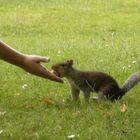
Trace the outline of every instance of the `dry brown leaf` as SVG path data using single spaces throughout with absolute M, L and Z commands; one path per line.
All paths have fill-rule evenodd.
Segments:
M 78 110 L 74 112 L 73 115 L 78 117 L 82 117 L 83 115 L 81 111 L 79 110 Z
M 54 104 L 54 101 L 51 99 L 47 97 L 44 97 L 42 100 L 42 102 L 48 105 L 50 105 Z
M 31 135 L 35 133 L 35 129 L 33 128 L 28 128 L 27 131 L 27 133 Z
M 62 108 L 60 109 L 59 110 L 60 114 L 61 113 L 65 112 L 65 110 L 66 109 Z
M 20 93 L 16 93 L 15 96 L 15 97 L 20 96 Z

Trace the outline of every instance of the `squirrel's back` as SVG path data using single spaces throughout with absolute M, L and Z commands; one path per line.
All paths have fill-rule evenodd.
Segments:
M 74 74 L 72 74 L 73 79 L 77 81 L 81 81 L 82 80 L 87 83 L 88 82 L 93 88 L 94 86 L 95 91 L 99 92 L 97 91 L 101 89 L 100 88 L 104 87 L 110 84 L 115 85 L 116 85 L 117 89 L 119 87 L 118 84 L 115 79 L 108 74 L 107 73 L 92 71 L 76 71 L 77 75 L 76 73 L 76 76 L 73 77 Z

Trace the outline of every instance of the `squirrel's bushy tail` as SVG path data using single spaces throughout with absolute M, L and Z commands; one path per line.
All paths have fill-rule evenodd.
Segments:
M 121 88 L 121 90 L 123 94 L 123 95 L 132 88 L 139 82 L 140 82 L 140 72 L 137 72 L 133 74 L 129 77 L 128 78 L 124 83 Z

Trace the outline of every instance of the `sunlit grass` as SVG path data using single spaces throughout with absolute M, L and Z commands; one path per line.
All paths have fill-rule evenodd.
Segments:
M 121 86 L 131 73 L 139 70 L 140 66 L 140 29 L 140 4 L 139 0 L 117 0 L 113 1 L 107 0 L 48 0 L 34 0 L 30 1 L 26 0 L 0 0 L 0 38 L 8 44 L 26 54 L 34 54 L 50 56 L 51 60 L 49 64 L 43 64 L 50 69 L 51 65 L 59 61 L 67 59 L 73 59 L 75 67 L 85 70 L 99 70 L 111 74 L 118 82 Z M 16 67 L 1 61 L 0 62 L 0 80 L 1 84 L 0 93 L 0 139 L 4 140 L 11 139 L 15 140 L 24 139 L 32 139 L 63 140 L 68 139 L 68 136 L 73 136 L 73 139 L 86 140 L 91 140 L 95 139 L 104 140 L 110 140 L 131 139 L 139 140 L 140 136 L 140 109 L 139 111 L 140 102 L 139 85 L 134 88 L 120 101 L 113 103 L 106 101 L 100 103 L 91 101 L 89 105 L 85 107 L 82 94 L 81 95 L 81 105 L 77 106 L 72 103 L 69 99 L 69 93 L 70 91 L 68 83 L 62 84 L 56 83 L 33 76 Z M 126 107 L 123 112 L 121 108 L 124 104 Z

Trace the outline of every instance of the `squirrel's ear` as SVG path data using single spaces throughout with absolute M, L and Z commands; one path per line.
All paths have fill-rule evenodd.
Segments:
M 67 60 L 66 62 L 72 66 L 73 64 L 73 60 Z
M 72 65 L 73 65 L 73 60 L 69 60 L 69 64 Z

